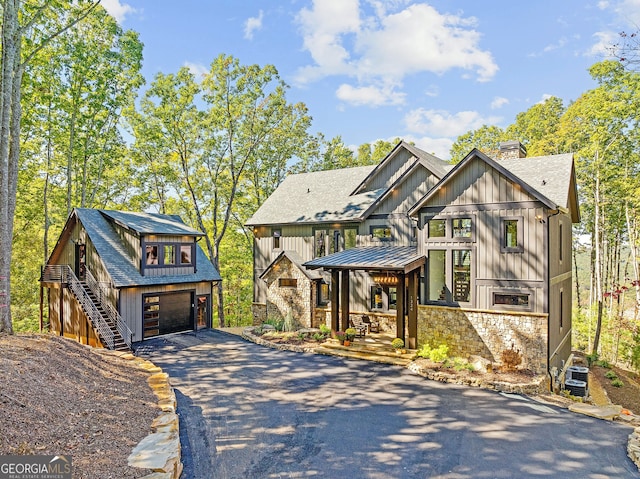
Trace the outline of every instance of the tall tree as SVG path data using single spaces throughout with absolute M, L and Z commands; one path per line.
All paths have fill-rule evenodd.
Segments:
M 220 269 L 220 258 L 223 241 L 229 229 L 238 226 L 237 203 L 241 196 L 262 193 L 264 185 L 254 180 L 262 168 L 270 174 L 275 183 L 281 179 L 283 172 L 283 160 L 302 151 L 307 140 L 306 129 L 310 120 L 303 105 L 286 102 L 286 86 L 273 66 L 243 65 L 233 57 L 221 55 L 212 62 L 210 70 L 199 84 L 185 67 L 176 74 L 158 75 L 141 103 L 140 112 L 131 118 L 136 139 L 135 148 L 143 165 L 150 161 L 166 162 L 176 173 L 175 182 L 172 186 L 179 195 L 184 214 L 204 233 L 208 254 L 215 267 Z M 224 291 L 219 284 L 217 301 L 220 326 L 225 326 Z M 155 135 L 146 136 L 150 127 L 155 129 Z
M 21 106 L 21 92 L 24 69 L 40 51 L 54 38 L 83 19 L 98 5 L 99 1 L 93 2 L 80 0 L 72 2 L 53 0 L 44 2 L 13 0 L 5 0 L 2 5 L 3 9 L 2 26 L 2 68 L 0 74 L 0 242 L 3 246 L 0 256 L 0 331 L 13 332 L 11 317 L 11 269 L 12 243 L 20 151 L 20 137 L 22 113 Z
M 500 142 L 507 140 L 504 130 L 496 126 L 483 125 L 479 128 L 468 132 L 458 137 L 450 149 L 451 159 L 451 163 L 457 163 L 463 159 L 473 148 L 477 148 L 484 153 L 490 156 L 495 156 L 498 151 Z

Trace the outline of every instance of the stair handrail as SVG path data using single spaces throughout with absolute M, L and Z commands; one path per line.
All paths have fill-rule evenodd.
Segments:
M 87 268 L 85 274 L 86 283 L 98 300 L 100 304 L 104 309 L 110 319 L 116 326 L 122 338 L 129 348 L 131 348 L 132 344 L 133 333 L 122 316 L 119 313 L 109 300 L 108 295 L 106 290 L 100 282 L 99 283 Z
M 96 329 L 105 345 L 109 350 L 115 350 L 115 335 L 92 300 L 87 293 L 84 287 L 76 276 L 72 269 L 67 265 L 55 265 L 60 275 L 61 280 L 67 284 L 69 289 L 71 290 Z

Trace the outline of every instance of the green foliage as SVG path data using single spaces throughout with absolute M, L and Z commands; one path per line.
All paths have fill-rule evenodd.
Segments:
M 640 333 L 634 335 L 633 339 L 634 343 L 631 348 L 631 365 L 638 371 L 640 371 Z
M 276 331 L 280 332 L 284 330 L 284 318 L 280 317 L 270 316 L 264 322 L 274 327 Z
M 435 348 L 431 348 L 428 344 L 424 344 L 420 350 L 416 354 L 420 357 L 429 359 L 434 362 L 443 362 L 448 358 L 448 354 L 449 348 L 446 344 L 442 344 Z
M 598 360 L 593 363 L 594 365 L 602 367 L 608 369 L 611 367 L 609 362 L 608 361 L 603 359 L 604 360 Z
M 323 323 L 319 325 L 320 332 L 323 334 L 328 335 L 331 333 L 331 328 L 330 328 L 325 324 Z
M 617 374 L 614 371 L 610 370 L 606 372 L 605 375 L 606 378 L 612 380 L 618 378 Z
M 352 341 L 354 340 L 357 334 L 357 331 L 353 328 L 347 328 L 345 331 L 345 335 L 347 340 Z
M 469 363 L 466 359 L 459 357 L 455 357 L 452 359 L 446 357 L 443 361 L 443 365 L 448 368 L 452 368 L 458 371 L 467 371 L 471 372 L 475 371 L 473 365 Z M 433 362 L 439 362 L 438 360 Z
M 588 366 L 590 366 L 598 361 L 599 355 L 597 352 L 593 352 L 593 353 L 588 354 L 585 356 L 588 364 Z
M 616 378 L 611 381 L 611 385 L 615 387 L 620 387 L 624 386 L 624 385 L 623 381 L 618 378 Z
M 392 340 L 391 344 L 392 348 L 396 349 L 400 349 L 404 348 L 404 343 L 403 339 L 399 338 L 396 338 Z

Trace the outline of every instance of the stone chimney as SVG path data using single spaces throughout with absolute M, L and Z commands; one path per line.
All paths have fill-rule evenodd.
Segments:
M 526 148 L 517 140 L 515 141 L 500 142 L 499 147 L 499 152 L 497 156 L 498 160 L 510 159 L 525 158 L 527 154 Z

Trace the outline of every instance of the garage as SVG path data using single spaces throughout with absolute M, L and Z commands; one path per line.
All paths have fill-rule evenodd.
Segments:
M 143 296 L 143 337 L 147 338 L 165 334 L 190 330 L 194 330 L 193 319 L 193 292 L 189 291 L 177 292 L 158 294 L 148 294 Z

